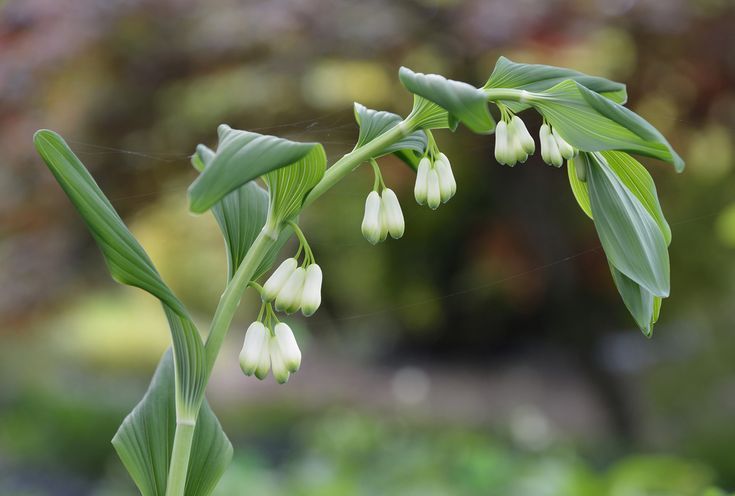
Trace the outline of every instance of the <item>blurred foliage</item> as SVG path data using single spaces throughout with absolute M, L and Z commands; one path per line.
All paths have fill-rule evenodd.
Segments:
M 614 290 L 592 227 L 573 201 L 564 175 L 534 159 L 512 170 L 493 164 L 491 137 L 438 133 L 440 148 L 451 158 L 459 186 L 457 197 L 434 213 L 411 202 L 412 174 L 397 161 L 381 160 L 386 181 L 401 197 L 408 226 L 403 240 L 371 248 L 360 235 L 361 210 L 372 180 L 369 170 L 360 170 L 314 205 L 301 221 L 325 274 L 324 305 L 305 333 L 369 375 L 384 366 L 420 362 L 440 373 L 485 371 L 502 378 L 512 363 L 555 372 L 560 362 L 590 387 L 572 390 L 605 413 L 573 412 L 597 427 L 602 439 L 567 439 L 566 447 L 528 454 L 473 428 L 422 428 L 407 414 L 404 424 L 326 413 L 331 406 L 321 397 L 310 399 L 314 414 L 284 441 L 284 407 L 267 394 L 253 398 L 223 374 L 213 386 L 239 398 L 235 410 L 254 400 L 271 406 L 242 421 L 263 431 L 255 446 L 234 420 L 230 422 L 239 457 L 220 489 L 223 496 L 251 486 L 254 494 L 353 494 L 374 493 L 481 494 L 492 483 L 507 494 L 695 495 L 712 482 L 735 486 L 735 345 L 731 302 L 735 296 L 735 148 L 735 7 L 730 0 L 425 0 L 356 2 L 327 0 L 220 2 L 197 0 L 11 0 L 0 5 L 0 338 L 0 494 L 131 494 L 108 442 L 115 427 L 141 394 L 169 336 L 155 301 L 109 282 L 100 257 L 73 210 L 32 151 L 30 137 L 37 127 L 50 127 L 64 134 L 150 253 L 167 282 L 200 317 L 215 307 L 225 276 L 224 250 L 213 219 L 186 213 L 185 188 L 194 176 L 188 161 L 196 143 L 214 143 L 216 124 L 324 143 L 332 159 L 351 149 L 357 132 L 350 104 L 354 99 L 375 108 L 405 113 L 411 102 L 395 76 L 400 65 L 476 83 L 484 82 L 498 56 L 571 67 L 628 83 L 631 106 L 663 131 L 689 164 L 681 177 L 649 160 L 673 234 L 671 252 L 673 291 L 653 340 L 639 336 Z M 222 361 L 232 360 L 257 301 L 248 294 Z M 324 361 L 327 372 L 315 379 L 321 387 L 351 378 L 318 355 L 316 344 L 304 361 Z M 473 396 L 498 396 L 501 402 L 509 392 L 476 385 L 463 406 L 471 409 Z M 492 412 L 478 412 L 482 424 L 498 427 Z M 627 452 L 671 453 L 618 460 Z M 380 393 L 366 388 L 363 409 Z M 301 391 L 297 376 L 288 391 Z M 533 133 L 540 119 L 528 116 Z

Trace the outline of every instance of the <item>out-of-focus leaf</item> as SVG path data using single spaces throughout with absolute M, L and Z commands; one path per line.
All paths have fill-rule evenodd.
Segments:
M 397 125 L 403 120 L 399 115 L 385 111 L 378 111 L 367 108 L 359 103 L 355 102 L 354 107 L 355 118 L 359 126 L 359 134 L 356 147 L 360 147 L 368 143 Z M 428 142 L 426 134 L 423 131 L 419 130 L 412 133 L 395 143 L 389 146 L 374 156 L 377 157 L 403 150 L 411 150 L 420 153 L 424 152 Z
M 224 124 L 218 127 L 219 143 L 216 152 L 210 163 L 189 188 L 190 210 L 196 213 L 202 213 L 220 201 L 224 196 L 250 181 L 274 170 L 306 160 L 313 160 L 307 156 L 317 156 L 324 153 L 321 145 L 317 143 L 300 143 L 272 136 L 245 131 L 235 130 Z
M 666 297 L 669 293 L 669 259 L 665 239 L 657 223 L 641 202 L 622 182 L 602 157 L 587 153 L 590 167 L 587 172 L 587 182 L 591 208 L 598 235 L 610 263 L 621 272 L 656 296 Z
M 655 323 L 654 314 L 654 300 L 658 299 L 660 303 L 660 298 L 656 297 L 637 283 L 626 276 L 618 270 L 611 263 L 610 268 L 614 282 L 623 301 L 626 307 L 633 317 L 636 323 L 643 333 L 648 337 L 652 336 L 653 324 Z
M 228 258 L 228 280 L 232 277 L 247 253 L 250 247 L 266 222 L 269 204 L 269 193 L 254 181 L 250 181 L 227 195 L 219 202 L 212 207 L 212 211 L 217 221 L 225 241 Z M 281 232 L 278 240 L 270 249 L 253 275 L 253 279 L 257 279 L 261 275 L 271 266 L 281 248 L 292 234 L 290 227 L 286 227 Z M 201 173 L 211 161 L 215 153 L 204 145 L 199 145 L 195 153 L 192 157 L 192 165 Z
M 590 152 L 606 150 L 619 150 L 654 157 L 673 164 L 678 172 L 684 169 L 684 162 L 658 130 L 638 115 L 626 108 L 594 92 L 574 81 L 568 80 L 540 93 L 532 93 L 528 102 L 541 113 L 565 140 L 580 150 Z
M 440 75 L 416 73 L 405 67 L 400 67 L 399 78 L 405 87 L 413 93 L 433 102 L 448 111 L 450 118 L 450 127 L 455 127 L 451 120 L 462 122 L 475 133 L 489 134 L 495 129 L 495 122 L 488 109 L 487 98 L 483 91 L 466 83 L 448 79 Z
M 176 424 L 176 413 L 174 393 L 174 360 L 170 349 L 162 357 L 147 392 L 141 401 L 125 419 L 111 442 L 143 496 L 164 496 Z M 204 400 L 197 420 L 190 458 L 185 496 L 205 496 L 211 493 L 231 460 L 233 449 L 208 403 Z
M 580 72 L 565 68 L 539 64 L 529 64 L 517 63 L 501 56 L 498 60 L 494 69 L 484 88 L 511 88 L 522 89 L 533 92 L 538 92 L 546 90 L 566 80 L 573 80 L 593 91 L 617 103 L 624 104 L 627 99 L 626 85 L 600 77 L 590 76 Z M 515 113 L 529 107 L 527 104 L 511 101 L 504 101 Z

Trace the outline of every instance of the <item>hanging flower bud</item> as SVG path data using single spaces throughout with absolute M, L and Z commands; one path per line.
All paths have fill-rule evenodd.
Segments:
M 296 258 L 290 258 L 283 261 L 264 284 L 263 289 L 262 297 L 264 301 L 270 301 L 274 300 L 286 282 L 296 269 L 298 265 Z
M 250 325 L 246 332 L 243 346 L 239 356 L 239 360 L 240 366 L 244 374 L 248 376 L 252 375 L 256 370 L 259 364 L 260 358 L 264 347 L 267 342 L 267 330 L 261 322 L 257 321 Z
M 514 132 L 518 138 L 525 154 L 530 155 L 535 152 L 535 143 L 524 123 L 517 115 L 514 115 L 511 120 L 510 126 L 513 128 Z
M 291 328 L 286 323 L 277 323 L 274 329 L 275 337 L 279 348 L 281 356 L 286 368 L 290 372 L 296 372 L 299 368 L 301 363 L 302 355 Z M 274 367 L 274 374 L 275 372 L 275 365 Z
M 270 357 L 269 343 L 270 339 L 270 333 L 267 333 L 263 344 L 261 353 L 258 361 L 258 365 L 255 371 L 255 376 L 260 380 L 265 379 L 270 369 L 271 362 Z
M 381 220 L 380 216 L 381 204 L 381 198 L 377 191 L 371 191 L 366 200 L 364 216 L 362 224 L 362 233 L 366 240 L 372 244 L 376 244 L 379 242 L 381 233 Z
M 290 276 L 277 296 L 275 302 L 275 309 L 278 311 L 284 311 L 289 314 L 296 312 L 300 306 L 305 280 L 305 269 L 299 266 Z
M 563 164 L 563 159 L 559 150 L 558 144 L 552 133 L 550 128 L 546 123 L 541 126 L 540 137 L 542 152 L 541 150 L 542 159 L 548 164 L 557 167 L 561 167 Z
M 405 227 L 405 223 L 401 207 L 398 199 L 393 190 L 387 188 L 382 191 L 382 203 L 381 207 L 384 213 L 385 224 L 392 238 L 397 239 L 401 238 L 404 233 Z
M 502 120 L 496 125 L 495 136 L 495 157 L 498 163 L 503 164 L 507 164 L 509 161 L 509 150 L 508 129 L 506 121 Z
M 441 193 L 440 188 L 439 177 L 436 169 L 432 167 L 429 172 L 428 183 L 427 200 L 427 204 L 431 209 L 435 210 L 440 205 L 441 201 Z
M 455 196 L 457 188 L 457 184 L 451 167 L 451 164 L 448 158 L 444 153 L 440 153 L 438 160 L 443 161 L 446 165 L 447 180 L 451 186 L 451 196 Z
M 456 184 L 448 161 L 442 159 L 441 156 L 436 160 L 434 164 L 439 180 L 440 193 L 442 202 L 445 203 L 453 196 L 456 189 Z
M 278 340 L 275 336 L 271 336 L 269 340 L 268 346 L 270 358 L 270 361 L 274 377 L 279 384 L 284 384 L 289 380 L 290 373 L 284 361 Z
M 303 315 L 308 317 L 314 314 L 320 306 L 321 302 L 322 270 L 318 264 L 311 264 L 306 269 L 304 286 L 301 299 L 301 306 Z
M 558 146 L 559 151 L 561 155 L 564 159 L 568 160 L 572 158 L 576 155 L 575 149 L 566 141 L 559 135 L 556 129 L 552 129 L 552 134 L 556 141 Z
M 426 156 L 420 160 L 417 170 L 417 175 L 414 190 L 415 199 L 419 205 L 425 204 L 427 200 L 428 188 L 428 174 L 431 167 L 431 162 Z
M 519 134 L 516 131 L 514 127 L 509 127 L 509 156 L 510 160 L 508 165 L 512 167 L 514 166 L 519 162 L 524 164 L 528 157 L 528 155 L 523 148 Z

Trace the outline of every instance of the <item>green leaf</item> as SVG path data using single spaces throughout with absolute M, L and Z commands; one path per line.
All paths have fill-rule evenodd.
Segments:
M 628 98 L 625 85 L 621 83 L 612 81 L 601 77 L 590 76 L 574 70 L 541 64 L 528 64 L 516 63 L 504 57 L 500 57 L 493 71 L 484 88 L 510 88 L 521 89 L 533 92 L 538 92 L 546 90 L 566 80 L 573 80 L 591 90 L 617 103 L 624 104 Z M 519 112 L 529 106 L 519 102 L 504 101 L 514 112 Z
M 483 91 L 466 83 L 447 79 L 441 75 L 416 73 L 405 67 L 400 67 L 399 78 L 405 87 L 413 93 L 433 102 L 449 112 L 451 119 L 460 121 L 476 133 L 489 134 L 495 129 L 495 122 L 488 109 L 487 98 Z M 453 128 L 451 120 L 449 126 Z
M 208 166 L 189 188 L 190 210 L 195 213 L 202 213 L 217 203 L 226 195 L 248 182 L 272 171 L 304 160 L 307 156 L 324 152 L 321 145 L 317 143 L 300 143 L 272 136 L 245 131 L 235 130 L 224 124 L 218 127 L 219 141 L 216 153 Z
M 586 155 L 580 154 L 575 159 L 567 160 L 567 168 L 570 185 L 574 196 L 584 213 L 591 219 L 593 219 L 589 196 L 588 188 L 586 183 L 579 180 L 575 169 L 579 166 L 585 166 L 585 164 L 577 164 L 577 161 L 586 163 Z
M 643 333 L 648 337 L 652 336 L 653 326 L 659 316 L 656 311 L 654 319 L 654 310 L 655 302 L 658 301 L 658 309 L 660 305 L 661 298 L 655 296 L 637 283 L 625 275 L 610 264 L 610 268 L 613 279 L 620 295 L 626 307 L 633 317 L 636 323 Z
M 397 125 L 403 120 L 399 115 L 385 111 L 378 111 L 367 108 L 359 103 L 355 102 L 354 107 L 355 118 L 359 126 L 359 133 L 356 148 L 363 146 Z M 378 153 L 374 158 L 403 150 L 411 150 L 423 154 L 429 142 L 426 135 L 423 131 L 419 130 L 412 133 Z
M 326 169 L 326 156 L 322 145 L 312 147 L 311 151 L 294 164 L 274 170 L 265 176 L 265 180 L 270 192 L 270 213 L 278 223 L 289 220 L 296 216 L 300 211 L 305 197 L 322 178 Z
M 266 223 L 269 205 L 269 193 L 254 181 L 250 181 L 228 194 L 219 202 L 212 207 L 212 211 L 217 221 L 225 241 L 228 258 L 228 280 L 232 277 L 247 253 L 255 239 Z M 292 233 L 289 226 L 281 231 L 278 241 L 271 247 L 253 276 L 253 281 L 261 275 L 272 265 L 278 253 Z M 203 145 L 199 145 L 191 160 L 197 171 L 202 172 L 211 161 L 215 155 L 213 151 Z
M 174 392 L 174 361 L 170 349 L 163 356 L 157 368 L 147 392 L 141 401 L 125 419 L 112 440 L 112 444 L 143 496 L 164 496 L 176 424 L 176 413 Z M 213 412 L 205 399 L 197 420 L 189 465 L 185 496 L 205 496 L 210 495 L 232 458 L 232 447 Z
M 529 104 L 536 108 L 567 142 L 580 150 L 590 152 L 606 150 L 619 150 L 654 157 L 673 164 L 678 172 L 683 171 L 684 163 L 665 138 L 651 125 L 637 114 L 572 80 L 567 80 L 541 93 L 530 93 L 527 99 Z
M 162 303 L 169 323 L 176 356 L 177 386 L 177 401 L 182 415 L 194 417 L 204 393 L 205 364 L 203 343 L 197 330 L 183 305 L 163 282 L 148 256 L 130 232 L 87 170 L 59 135 L 49 130 L 39 130 L 34 136 L 35 147 L 83 219 L 102 252 L 113 278 L 120 283 L 141 288 L 159 299 Z
M 622 182 L 600 154 L 587 154 L 589 166 L 587 173 L 587 182 L 591 208 L 597 232 L 608 259 L 618 270 L 656 296 L 666 297 L 669 293 L 669 260 L 665 239 L 657 223 L 638 198 Z
M 648 172 L 642 164 L 629 155 L 623 152 L 613 151 L 604 151 L 600 153 L 605 159 L 610 167 L 627 188 L 637 197 L 656 221 L 661 230 L 667 245 L 671 243 L 671 230 L 663 214 L 658 198 L 654 181 Z

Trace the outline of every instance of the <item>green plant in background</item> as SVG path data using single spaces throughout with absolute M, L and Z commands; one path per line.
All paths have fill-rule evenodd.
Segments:
M 476 133 L 495 134 L 496 161 L 511 166 L 525 162 L 537 146 L 518 113 L 532 108 L 543 116 L 539 144 L 543 161 L 559 168 L 566 159 L 572 192 L 585 213 L 593 220 L 622 299 L 643 332 L 650 337 L 664 298 L 669 294 L 668 245 L 672 237 L 659 205 L 654 183 L 645 169 L 630 153 L 662 159 L 681 171 L 685 165 L 663 136 L 642 118 L 625 107 L 625 85 L 567 69 L 538 65 L 516 64 L 502 57 L 483 88 L 401 67 L 399 79 L 414 96 L 413 110 L 406 118 L 354 104 L 359 133 L 356 147 L 327 168 L 325 151 L 320 143 L 300 143 L 220 125 L 216 151 L 199 144 L 191 161 L 199 175 L 189 189 L 190 210 L 196 214 L 212 210 L 225 239 L 228 261 L 228 282 L 212 320 L 209 332 L 204 341 L 185 307 L 165 284 L 150 260 L 77 157 L 59 135 L 45 129 L 34 136 L 36 148 L 85 221 L 103 253 L 114 280 L 141 288 L 160 299 L 171 329 L 172 349 L 163 356 L 146 395 L 125 420 L 113 439 L 113 445 L 143 495 L 194 496 L 210 494 L 231 460 L 233 449 L 205 398 L 205 389 L 222 344 L 244 291 L 252 286 L 264 300 L 258 317 L 246 332 L 240 362 L 243 372 L 264 379 L 270 370 L 281 384 L 300 368 L 301 353 L 289 326 L 279 320 L 278 313 L 312 315 L 321 303 L 322 272 L 298 222 L 300 212 L 363 163 L 371 163 L 376 179 L 367 197 L 361 231 L 370 243 L 401 237 L 406 227 L 397 196 L 385 183 L 376 159 L 393 153 L 416 171 L 415 200 L 435 210 L 458 190 L 449 160 L 438 148 L 432 132 L 438 129 L 455 130 L 460 122 Z M 272 267 L 283 245 L 294 233 L 300 242 L 297 252 L 283 262 L 262 285 L 258 281 Z M 500 117 L 497 125 L 487 103 L 497 106 Z

